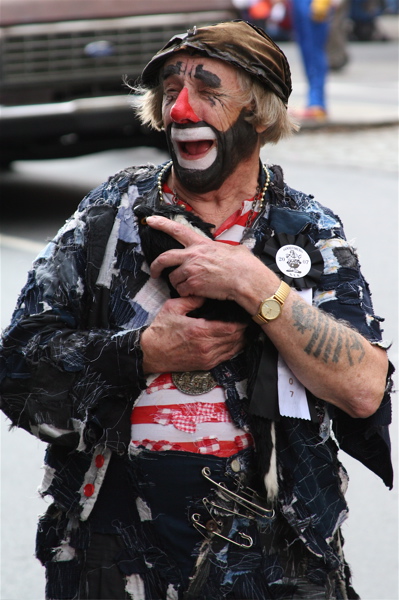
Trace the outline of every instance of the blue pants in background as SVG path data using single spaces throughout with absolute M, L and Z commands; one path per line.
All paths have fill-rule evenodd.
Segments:
M 307 106 L 312 107 L 316 106 L 326 109 L 325 89 L 325 85 L 328 68 L 326 49 L 329 30 L 329 22 L 316 22 L 311 19 L 311 0 L 293 0 L 292 4 L 293 14 L 293 26 L 296 39 L 300 49 L 309 87 Z

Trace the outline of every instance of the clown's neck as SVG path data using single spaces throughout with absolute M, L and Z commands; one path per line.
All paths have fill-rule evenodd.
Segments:
M 257 163 L 256 169 L 248 170 L 242 172 L 238 169 L 224 181 L 220 188 L 206 193 L 195 193 L 184 188 L 172 170 L 167 180 L 167 184 L 173 192 L 176 198 L 189 205 L 197 215 L 205 221 L 213 223 L 217 227 L 223 223 L 227 218 L 241 208 L 244 201 L 254 198 L 259 190 L 259 163 Z

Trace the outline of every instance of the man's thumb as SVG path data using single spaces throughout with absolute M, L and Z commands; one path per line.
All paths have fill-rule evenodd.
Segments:
M 174 299 L 174 308 L 178 314 L 185 315 L 190 312 L 202 306 L 206 298 L 195 296 L 189 296 L 187 297 L 181 297 Z

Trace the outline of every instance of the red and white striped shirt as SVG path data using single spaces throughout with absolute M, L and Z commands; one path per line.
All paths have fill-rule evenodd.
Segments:
M 148 387 L 139 399 L 132 412 L 131 419 L 132 447 L 143 446 L 153 451 L 172 450 L 215 455 L 223 457 L 229 456 L 253 444 L 252 435 L 235 426 L 227 410 L 223 387 L 217 386 L 209 392 L 200 395 L 192 396 L 183 393 L 174 386 L 170 372 L 150 376 L 147 381 Z M 257 207 L 251 214 L 254 199 L 243 201 L 241 209 L 232 214 L 214 233 L 214 240 L 234 245 L 239 245 L 245 228 L 258 216 Z M 163 188 L 165 203 L 172 204 L 176 202 L 172 192 L 165 184 Z M 178 200 L 187 210 L 192 210 L 190 206 Z

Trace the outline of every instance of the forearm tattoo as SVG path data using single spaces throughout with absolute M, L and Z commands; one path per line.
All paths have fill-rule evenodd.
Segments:
M 302 302 L 295 302 L 292 307 L 293 325 L 303 336 L 310 331 L 310 339 L 307 335 L 307 340 L 304 350 L 307 354 L 321 359 L 326 363 L 332 362 L 336 363 L 346 358 L 348 362 L 351 366 L 362 361 L 365 354 L 365 350 L 362 341 L 361 337 L 358 333 L 351 329 L 349 324 L 337 320 L 321 311 L 317 311 Z

